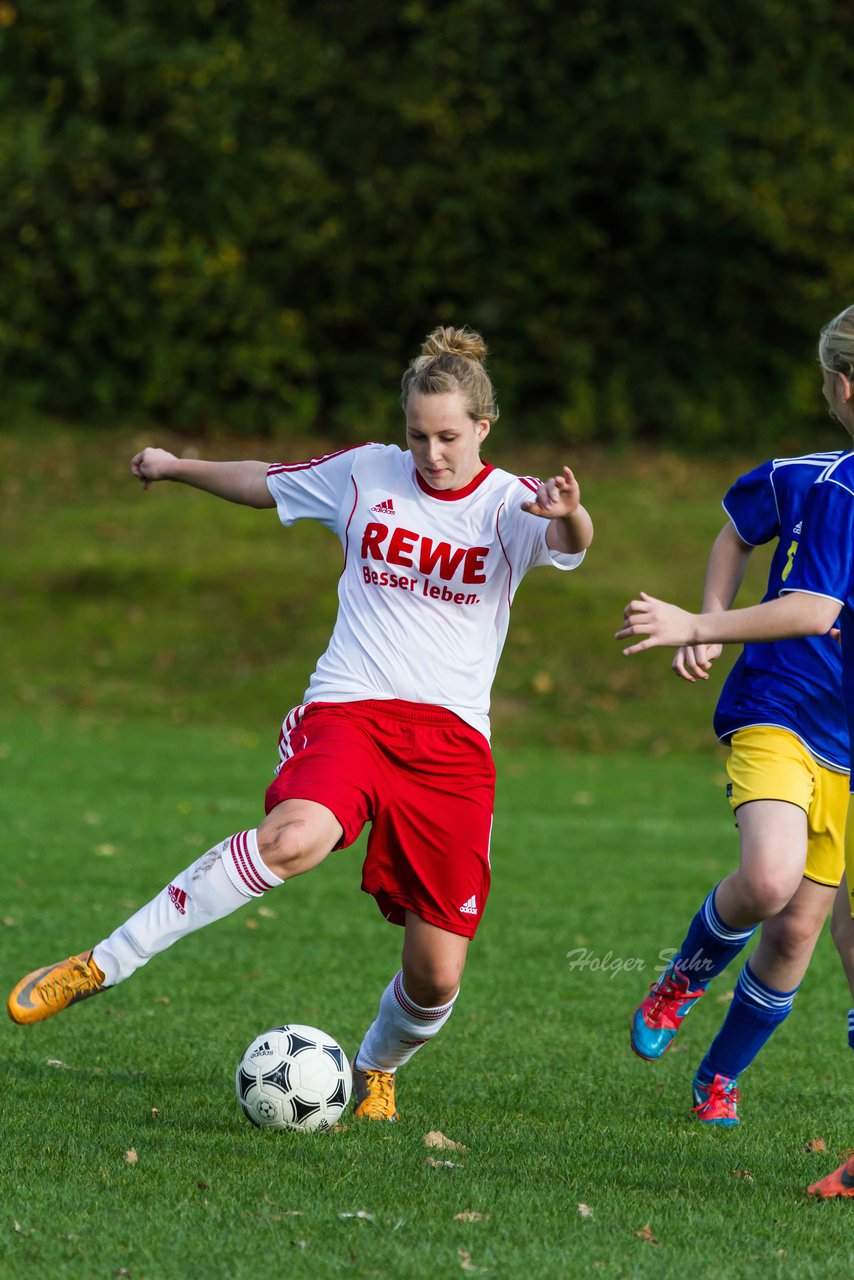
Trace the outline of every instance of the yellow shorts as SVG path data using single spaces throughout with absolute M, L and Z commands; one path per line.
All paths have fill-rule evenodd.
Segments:
M 777 800 L 792 803 L 803 809 L 807 816 L 807 856 L 804 876 L 820 884 L 837 887 L 842 877 L 846 855 L 845 830 L 849 799 L 849 776 L 820 765 L 793 732 L 772 726 L 753 726 L 738 731 L 731 737 L 726 769 L 731 781 L 727 791 L 733 811 L 748 801 Z M 854 846 L 847 855 L 854 860 Z
M 845 868 L 846 872 L 849 907 L 852 918 L 854 918 L 854 793 L 849 798 L 849 820 L 846 828 L 845 845 Z

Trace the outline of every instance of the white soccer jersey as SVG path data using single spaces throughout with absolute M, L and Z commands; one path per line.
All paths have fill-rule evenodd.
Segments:
M 304 702 L 395 698 L 445 707 L 488 737 L 490 690 L 507 633 L 511 603 L 522 576 L 536 564 L 575 569 L 585 555 L 555 553 L 546 546 L 547 521 L 522 511 L 520 503 L 530 500 L 538 482 L 487 465 L 463 490 L 434 491 L 420 478 L 410 454 L 393 445 L 365 444 L 295 465 L 273 464 L 266 479 L 283 525 L 305 518 L 317 520 L 337 532 L 344 549 L 344 565 L 338 585 L 339 609 L 330 643 L 311 678 Z

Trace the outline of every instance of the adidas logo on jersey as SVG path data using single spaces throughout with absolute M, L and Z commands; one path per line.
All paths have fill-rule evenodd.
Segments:
M 459 909 L 461 913 L 474 915 L 478 913 L 478 910 L 476 900 L 476 896 L 472 895 Z
M 170 884 L 167 891 L 169 897 L 173 904 L 180 914 L 186 915 L 186 910 L 187 896 L 186 891 L 174 885 Z
M 380 502 L 371 508 L 371 512 L 386 515 L 394 515 L 395 513 L 393 501 L 390 497 Z

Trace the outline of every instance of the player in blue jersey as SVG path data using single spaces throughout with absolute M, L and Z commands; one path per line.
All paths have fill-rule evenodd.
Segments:
M 730 643 L 774 642 L 793 637 L 826 635 L 839 615 L 843 663 L 843 695 L 851 743 L 854 750 L 854 452 L 847 452 L 827 466 L 811 489 L 804 505 L 803 522 L 788 551 L 791 567 L 777 597 L 747 608 L 693 614 L 644 593 L 627 605 L 618 639 L 641 637 L 623 651 L 629 655 L 660 645 L 680 647 Z M 831 414 L 854 439 L 854 307 L 847 307 L 822 330 L 818 353 L 823 377 L 822 390 Z M 834 937 L 854 995 L 854 822 L 851 802 L 846 832 L 846 878 L 834 911 Z M 808 1190 L 819 1198 L 854 1197 L 854 1159 L 849 1160 Z M 849 1014 L 849 1043 L 854 1050 L 854 1009 Z
M 729 747 L 727 789 L 740 837 L 740 866 L 712 890 L 701 905 L 671 963 L 634 1014 L 631 1030 L 632 1049 L 645 1060 L 659 1059 L 672 1042 L 685 1015 L 746 944 L 760 921 L 764 921 L 760 942 L 741 971 L 727 1016 L 698 1068 L 693 1084 L 694 1113 L 705 1123 L 728 1126 L 739 1123 L 737 1079 L 788 1015 L 842 877 L 844 828 L 848 789 L 848 735 L 841 699 L 841 655 L 838 644 L 828 636 L 745 646 L 723 687 L 715 715 L 715 732 Z M 777 596 L 791 569 L 806 493 L 827 465 L 842 455 L 838 452 L 772 460 L 752 470 L 732 485 L 723 502 L 728 518 L 710 553 L 703 602 L 704 611 L 728 609 L 733 603 L 753 548 L 776 540 L 765 599 Z M 680 647 L 672 666 L 687 681 L 706 678 L 721 646 Z

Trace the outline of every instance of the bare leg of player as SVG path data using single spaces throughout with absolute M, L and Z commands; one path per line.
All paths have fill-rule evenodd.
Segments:
M 366 1034 L 354 1061 L 353 1079 L 355 1114 L 360 1118 L 393 1121 L 398 1118 L 395 1101 L 395 1072 L 444 1026 L 453 1010 L 467 953 L 468 939 L 431 925 L 411 912 L 407 912 L 401 970 L 393 979 L 383 994 L 376 1019 Z
M 6 1008 L 13 1021 L 24 1024 L 40 1021 L 123 980 L 181 938 L 229 914 L 293 876 L 307 872 L 324 859 L 341 838 L 341 825 L 325 806 L 306 800 L 288 800 L 275 807 L 258 829 L 241 832 L 221 842 L 175 877 L 161 892 L 91 950 L 39 969 L 23 978 L 10 994 Z

